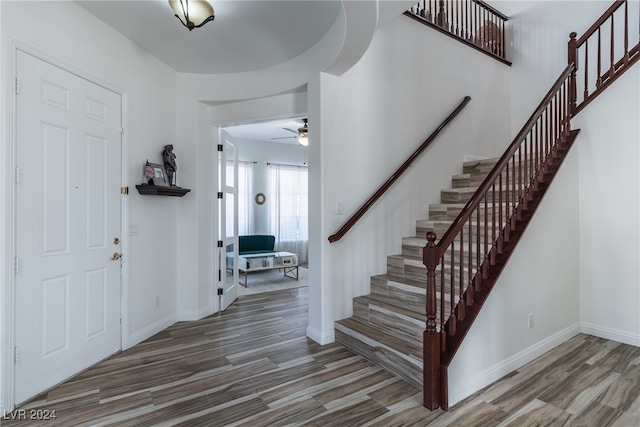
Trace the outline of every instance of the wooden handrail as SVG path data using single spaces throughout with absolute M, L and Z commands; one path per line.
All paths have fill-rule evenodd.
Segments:
M 453 120 L 466 106 L 471 100 L 471 96 L 466 96 L 460 104 L 456 108 L 421 145 L 387 180 L 359 209 L 335 234 L 331 235 L 328 239 L 330 243 L 336 242 L 342 238 L 358 221 L 402 175 L 411 165 L 431 144 L 437 137 Z
M 521 130 L 485 179 L 446 232 L 435 246 L 440 249 L 438 259 L 442 256 L 442 252 L 452 243 L 455 237 L 462 229 L 465 223 L 470 220 L 471 215 L 475 209 L 481 202 L 489 190 L 500 175 L 510 159 L 519 148 L 524 137 L 529 133 L 541 114 L 563 84 L 573 72 L 575 68 L 575 64 L 570 64 L 565 69 L 542 100 L 534 112 L 527 121 Z
M 593 25 L 588 29 L 585 32 L 577 41 L 578 46 L 580 46 L 604 24 L 617 9 L 626 3 L 626 0 L 620 1 L 615 1 L 603 14 L 599 19 L 595 21 Z
M 505 21 L 509 20 L 508 16 L 505 15 L 490 5 L 481 0 L 472 0 L 472 2 L 476 3 L 482 6 L 483 8 L 488 10 L 498 17 Z

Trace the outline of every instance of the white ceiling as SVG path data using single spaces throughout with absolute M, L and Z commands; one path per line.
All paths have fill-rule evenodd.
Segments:
M 178 72 L 210 74 L 238 73 L 266 68 L 288 61 L 313 47 L 333 26 L 342 8 L 342 0 L 312 0 L 290 1 L 254 0 L 209 0 L 215 9 L 215 19 L 201 27 L 190 31 L 181 24 L 166 0 L 75 0 L 84 8 Z M 283 128 L 296 130 L 302 126 L 302 117 L 297 117 L 226 128 L 236 138 L 298 145 L 295 134 Z
M 267 0 L 211 0 L 215 13 L 215 20 L 191 31 L 181 24 L 166 0 L 112 0 L 108 1 L 76 0 L 81 6 L 164 62 L 178 72 L 214 74 L 245 72 L 273 66 L 287 61 L 308 50 L 320 40 L 334 24 L 342 7 L 342 1 L 336 0 L 275 1 Z
M 300 145 L 296 138 L 297 134 L 297 129 L 303 126 L 303 117 L 291 118 L 267 121 L 226 127 L 224 128 L 228 133 L 234 137 L 242 139 L 260 141 L 272 142 L 296 145 Z

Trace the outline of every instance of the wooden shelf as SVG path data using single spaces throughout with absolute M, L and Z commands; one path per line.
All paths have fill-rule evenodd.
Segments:
M 186 194 L 192 190 L 180 187 L 168 187 L 151 185 L 145 184 L 140 185 L 135 185 L 140 195 L 146 195 L 167 196 L 182 197 Z

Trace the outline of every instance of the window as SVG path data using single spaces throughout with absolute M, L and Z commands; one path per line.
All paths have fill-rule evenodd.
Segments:
M 253 177 L 253 162 L 238 162 L 238 219 L 238 235 L 248 235 L 253 233 L 253 191 L 252 187 Z
M 277 250 L 297 253 L 299 263 L 307 263 L 308 239 L 308 168 L 305 167 L 271 164 L 269 168 L 270 192 L 271 201 L 269 205 L 270 213 L 270 233 L 276 236 L 276 246 Z

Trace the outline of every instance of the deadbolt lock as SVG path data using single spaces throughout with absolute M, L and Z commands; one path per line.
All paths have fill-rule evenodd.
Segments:
M 114 252 L 113 256 L 112 254 L 111 260 L 117 260 L 121 258 L 122 256 L 122 254 L 120 253 Z
M 115 245 L 118 245 L 120 242 L 119 238 L 115 237 L 113 241 L 114 246 Z

